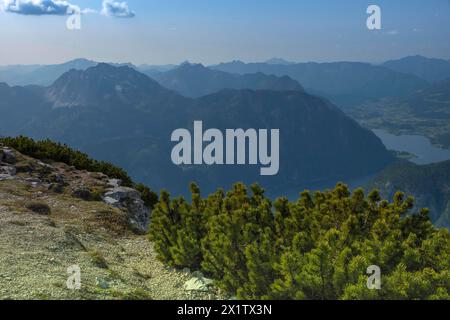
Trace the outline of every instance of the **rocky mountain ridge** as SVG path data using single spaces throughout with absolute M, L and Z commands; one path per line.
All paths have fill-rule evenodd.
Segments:
M 110 179 L 105 174 L 99 173 L 92 173 L 85 171 L 80 171 L 66 165 L 60 163 L 50 164 L 24 156 L 13 150 L 0 144 L 0 181 L 11 180 L 27 184 L 33 188 L 42 188 L 61 194 L 66 193 L 86 201 L 102 201 L 107 204 L 128 213 L 127 220 L 130 228 L 137 233 L 145 233 L 149 223 L 151 210 L 145 206 L 138 191 L 131 188 L 121 186 L 121 181 L 116 179 Z
M 178 271 L 167 267 L 157 260 L 152 244 L 143 234 L 149 221 L 150 210 L 145 207 L 138 191 L 121 185 L 120 181 L 99 173 L 78 170 L 66 164 L 49 161 L 42 161 L 26 156 L 11 148 L 0 145 L 0 299 L 156 299 L 211 299 L 219 297 L 218 293 L 204 276 L 188 270 Z M 70 289 L 67 285 L 70 268 L 75 266 L 81 271 L 81 289 Z

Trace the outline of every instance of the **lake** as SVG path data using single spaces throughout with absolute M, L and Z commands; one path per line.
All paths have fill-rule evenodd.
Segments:
M 387 149 L 391 150 L 407 152 L 416 156 L 409 161 L 419 164 L 427 164 L 450 160 L 450 150 L 437 147 L 432 145 L 429 139 L 420 135 L 402 135 L 398 136 L 381 129 L 372 130 L 383 142 Z

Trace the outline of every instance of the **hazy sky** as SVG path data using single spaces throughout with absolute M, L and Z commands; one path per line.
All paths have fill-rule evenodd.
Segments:
M 81 30 L 67 30 L 66 25 L 67 16 L 55 14 L 65 3 L 57 0 L 0 0 L 3 9 L 0 13 L 0 65 L 14 64 L 57 63 L 80 57 L 109 62 L 123 62 L 159 64 L 178 63 L 186 60 L 210 64 L 237 59 L 245 61 L 263 61 L 273 57 L 281 57 L 293 61 L 331 61 L 344 60 L 377 62 L 414 54 L 450 59 L 450 0 L 347 0 L 343 1 L 331 0 L 128 0 L 125 4 L 108 0 L 102 13 L 103 0 L 66 0 L 71 4 L 85 10 L 81 18 Z M 367 8 L 371 4 L 380 5 L 382 12 L 382 30 L 370 31 L 366 28 Z

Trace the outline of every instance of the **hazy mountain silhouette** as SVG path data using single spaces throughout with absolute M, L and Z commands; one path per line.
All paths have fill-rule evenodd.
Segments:
M 366 63 L 350 62 L 316 63 L 301 63 L 286 65 L 278 65 L 263 63 L 244 63 L 240 61 L 235 61 L 228 63 L 224 63 L 210 67 L 214 69 L 230 73 L 245 74 L 259 72 L 281 76 L 288 76 L 297 81 L 308 91 L 328 98 L 340 106 L 347 106 L 361 103 L 386 97 L 406 95 L 427 85 L 426 81 L 415 76 L 397 72 L 382 66 L 377 66 Z
M 0 82 L 5 82 L 11 85 L 39 85 L 46 86 L 52 83 L 60 76 L 64 73 L 72 69 L 77 69 L 84 70 L 97 64 L 96 62 L 85 59 L 77 59 L 61 64 L 50 65 L 18 66 L 13 66 L 0 68 Z
M 72 69 L 81 70 L 85 70 L 98 64 L 98 62 L 85 59 L 75 59 L 62 64 L 46 65 L 23 65 L 0 67 L 0 82 L 5 82 L 11 85 L 35 85 L 46 86 L 50 85 L 59 77 L 66 72 Z M 115 66 L 127 66 L 134 67 L 131 63 L 124 63 L 122 64 L 111 64 Z
M 199 97 L 219 91 L 223 89 L 243 89 L 287 91 L 291 90 L 298 91 L 304 91 L 299 83 L 286 76 L 280 77 L 270 75 L 266 75 L 262 73 L 239 75 L 210 69 L 199 64 L 184 63 L 178 67 L 166 72 L 153 73 L 152 77 L 156 80 L 163 86 L 188 97 Z
M 275 57 L 270 59 L 264 62 L 268 64 L 281 65 L 289 65 L 294 64 L 296 63 L 292 62 L 286 60 L 282 58 L 279 58 Z
M 445 60 L 441 59 L 437 59 L 429 58 L 418 55 L 414 56 L 411 56 L 396 60 L 387 61 L 382 65 L 396 71 L 408 74 L 412 74 L 417 76 L 430 82 L 438 82 L 450 77 L 450 61 Z
M 441 80 L 448 73 L 445 63 L 450 64 L 444 60 L 432 59 L 420 57 L 411 57 L 400 60 L 388 62 L 383 66 L 375 66 L 367 63 L 345 62 L 323 63 L 292 63 L 280 58 L 273 58 L 264 63 L 244 63 L 240 61 L 235 61 L 214 66 L 209 68 L 233 74 L 253 74 L 262 73 L 273 76 L 282 77 L 287 76 L 297 81 L 308 91 L 328 98 L 340 106 L 354 105 L 387 97 L 395 97 L 405 95 L 426 85 L 426 81 L 420 78 Z M 209 81 L 200 85 L 200 79 L 192 79 L 188 77 L 189 83 L 180 75 L 176 73 L 174 69 L 186 67 L 186 63 L 180 66 L 170 65 L 142 65 L 137 68 L 129 63 L 124 64 L 111 64 L 115 66 L 127 66 L 136 69 L 161 82 L 165 81 L 166 86 L 193 98 L 227 88 L 273 89 L 278 90 L 285 81 L 277 82 L 273 77 L 262 81 L 262 75 L 254 75 L 248 79 L 241 79 L 231 86 L 230 82 L 231 76 L 215 74 L 208 75 L 204 72 L 197 75 Z M 60 76 L 71 69 L 82 70 L 95 66 L 99 62 L 83 59 L 77 59 L 62 64 L 48 65 L 10 66 L 0 67 L 0 82 L 5 82 L 11 85 L 37 85 L 46 86 L 50 85 Z
M 0 135 L 24 134 L 36 138 L 49 138 L 66 143 L 88 153 L 97 158 L 110 161 L 123 167 L 138 181 L 143 181 L 155 189 L 166 188 L 175 194 L 186 193 L 188 183 L 192 180 L 198 181 L 206 193 L 237 181 L 265 183 L 271 194 L 298 191 L 314 182 L 345 179 L 362 176 L 381 169 L 392 160 L 382 143 L 373 133 L 361 127 L 337 108 L 321 98 L 300 91 L 248 90 L 225 90 L 197 99 L 186 98 L 161 86 L 157 82 L 129 67 L 114 67 L 103 63 L 83 71 L 72 70 L 64 74 L 49 88 L 1 86 L 3 101 L 0 105 L 0 119 Z M 259 174 L 260 166 L 175 166 L 170 159 L 171 150 L 175 143 L 170 143 L 170 135 L 176 128 L 192 128 L 194 120 L 202 120 L 205 128 L 217 128 L 223 130 L 230 128 L 280 129 L 280 173 L 276 176 L 262 178 Z
M 161 72 L 166 72 L 175 68 L 179 66 L 177 65 L 172 64 L 162 65 L 156 65 L 142 64 L 137 67 L 137 69 L 141 72 L 150 76 Z

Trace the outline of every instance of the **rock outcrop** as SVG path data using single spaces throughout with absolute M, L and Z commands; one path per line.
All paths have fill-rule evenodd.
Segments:
M 147 232 L 151 210 L 145 206 L 140 194 L 137 190 L 130 188 L 121 186 L 122 181 L 118 179 L 110 179 L 106 175 L 99 173 L 92 173 L 61 164 L 48 164 L 36 159 L 24 156 L 18 152 L 12 149 L 0 144 L 0 181 L 9 180 L 15 180 L 24 182 L 34 188 L 43 187 L 50 191 L 62 194 L 64 189 L 73 197 L 86 201 L 101 201 L 126 213 L 129 226 L 132 231 L 139 234 L 143 234 Z
M 0 300 L 101 300 L 105 299 L 142 300 L 152 299 L 157 300 L 224 299 L 219 291 L 211 287 L 207 293 L 202 286 L 195 283 L 186 290 L 183 285 L 194 276 L 166 266 L 158 260 L 153 244 L 146 237 L 130 233 L 130 224 L 135 226 L 135 231 L 141 233 L 146 231 L 150 212 L 143 204 L 138 191 L 123 187 L 120 180 L 115 180 L 102 173 L 80 170 L 63 163 L 51 161 L 41 161 L 0 144 L 0 173 L 5 179 L 0 179 Z M 71 270 L 81 271 L 81 290 L 72 289 Z
M 16 158 L 15 154 L 14 153 L 10 148 L 4 147 L 0 145 L 0 162 L 4 162 L 9 163 L 11 164 L 15 162 Z
M 12 164 L 14 163 L 16 158 L 14 153 L 11 149 L 4 147 L 0 144 L 0 181 L 5 180 L 12 179 L 16 174 L 16 169 Z
M 126 187 L 118 186 L 108 190 L 105 194 L 103 198 L 104 202 L 110 205 L 126 211 L 129 213 L 129 218 L 130 226 L 132 230 L 138 233 L 146 233 L 148 227 L 150 216 L 150 209 L 146 207 L 141 197 L 139 192 L 134 189 Z
M 195 271 L 197 272 L 192 273 L 192 278 L 185 282 L 184 286 L 183 286 L 186 291 L 208 292 L 211 288 L 213 285 L 213 280 L 210 279 L 205 277 L 204 276 L 201 272 Z

